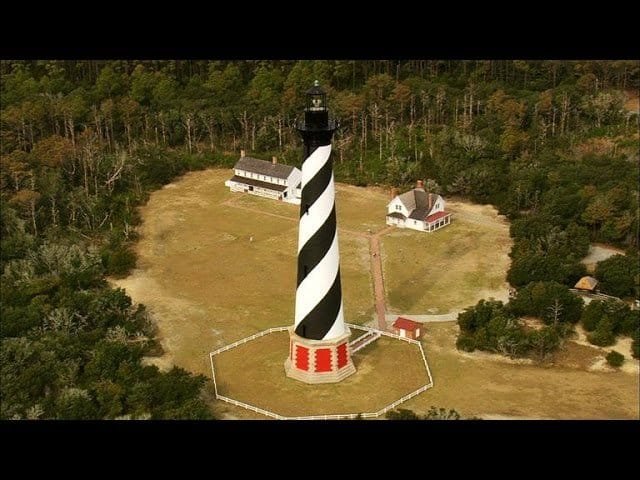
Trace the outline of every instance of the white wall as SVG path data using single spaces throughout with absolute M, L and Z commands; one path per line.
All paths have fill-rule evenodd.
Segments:
M 415 230 L 424 231 L 425 227 L 425 222 L 423 221 L 411 219 L 408 218 L 405 223 L 405 228 L 410 228 Z
M 390 213 L 397 212 L 402 213 L 405 217 L 409 215 L 409 213 L 407 209 L 404 205 L 399 199 L 400 198 L 396 197 L 387 205 L 388 213 Z M 400 209 L 395 208 L 399 205 Z
M 298 184 L 301 180 L 301 172 L 298 168 L 294 168 L 287 179 L 285 184 L 287 185 L 290 190 L 292 195 L 295 193 L 295 189 Z
M 439 195 L 437 195 L 435 199 L 434 207 L 431 212 L 431 214 L 443 211 L 445 210 L 445 200 Z

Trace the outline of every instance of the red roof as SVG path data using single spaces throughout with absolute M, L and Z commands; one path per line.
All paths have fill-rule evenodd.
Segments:
M 425 221 L 428 223 L 431 223 L 436 221 L 448 215 L 449 215 L 449 213 L 444 211 L 441 211 L 426 217 Z
M 394 323 L 393 322 L 393 327 L 400 329 L 411 331 L 415 331 L 416 329 L 420 328 L 422 324 L 403 317 L 398 317 Z

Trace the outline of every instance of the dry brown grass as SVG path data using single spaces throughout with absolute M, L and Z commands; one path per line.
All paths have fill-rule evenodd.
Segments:
M 456 202 L 451 207 L 453 216 L 451 225 L 432 233 L 419 232 L 408 229 L 398 229 L 382 238 L 382 254 L 387 305 L 388 310 L 396 313 L 417 314 L 442 314 L 476 304 L 479 299 L 491 297 L 507 301 L 508 295 L 506 276 L 510 261 L 508 255 L 512 244 L 506 223 L 497 219 L 493 209 Z
M 640 402 L 638 376 L 624 371 L 612 371 L 608 372 L 588 371 L 585 367 L 599 354 L 598 350 L 569 342 L 566 351 L 560 353 L 557 359 L 544 365 L 537 365 L 527 361 L 514 361 L 499 355 L 457 352 L 455 345 L 458 328 L 455 322 L 427 324 L 424 341 L 425 351 L 434 379 L 434 388 L 405 403 L 406 407 L 422 413 L 426 412 L 431 405 L 457 409 L 464 417 L 479 416 L 568 419 L 638 419 Z
M 179 180 L 152 194 L 150 200 L 141 210 L 143 223 L 139 230 L 141 237 L 136 247 L 139 258 L 138 267 L 131 276 L 113 282 L 119 286 L 124 287 L 134 300 L 147 305 L 159 326 L 161 342 L 171 362 L 198 373 L 209 374 L 207 354 L 213 349 L 272 326 L 286 325 L 292 323 L 295 292 L 297 237 L 297 222 L 234 207 L 235 202 L 244 207 L 295 218 L 298 207 L 248 195 L 230 193 L 223 182 L 232 175 L 229 170 L 208 170 L 187 174 Z M 369 267 L 367 238 L 340 232 L 341 270 L 346 320 L 353 323 L 363 323 L 370 320 L 373 314 L 373 297 Z
M 338 222 L 340 227 L 362 233 L 367 233 L 370 229 L 373 233 L 386 227 L 385 219 L 386 211 L 386 206 L 389 201 L 388 195 L 381 188 L 366 188 L 349 185 L 337 184 L 336 191 L 336 206 Z
M 295 285 L 296 222 L 297 206 L 230 193 L 222 182 L 231 176 L 227 169 L 190 173 L 155 193 L 141 210 L 143 221 L 138 244 L 139 264 L 133 276 L 114 282 L 124 287 L 136 302 L 145 303 L 154 315 L 166 355 L 153 361 L 166 367 L 174 364 L 210 376 L 209 351 L 271 326 L 286 325 L 292 322 Z M 465 354 L 455 351 L 456 324 L 427 324 L 426 351 L 436 386 L 402 406 L 425 413 L 431 405 L 457 409 L 465 416 L 560 418 L 638 418 L 638 375 L 625 372 L 637 370 L 637 362 L 620 371 L 589 371 L 600 352 L 571 346 L 545 367 L 488 354 Z M 426 260 L 428 252 L 437 277 L 431 295 L 441 294 L 440 299 L 458 295 L 458 305 L 477 301 L 459 294 L 454 281 L 448 288 L 437 282 L 448 282 L 450 275 L 462 282 L 466 274 L 476 268 L 492 268 L 497 263 L 506 272 L 510 241 L 503 223 L 487 214 L 489 206 L 468 206 L 467 225 L 459 219 L 459 237 L 428 251 L 416 250 Z M 340 235 L 341 260 L 346 318 L 353 323 L 371 319 L 373 308 L 367 239 L 343 231 Z M 338 221 L 341 228 L 362 231 L 383 226 L 386 193 L 338 185 Z M 385 373 L 395 383 L 411 391 L 411 380 L 402 378 L 406 352 L 397 351 L 375 356 L 375 345 L 362 350 L 369 356 L 354 357 L 361 376 L 354 376 L 351 382 L 375 372 Z M 231 368 L 250 374 L 270 367 L 277 382 L 284 381 L 283 363 L 287 353 L 287 342 L 275 336 L 263 337 L 278 344 L 268 348 L 263 359 L 258 354 L 241 358 L 219 357 L 221 362 L 229 361 Z M 215 401 L 216 414 L 230 418 L 261 418 L 265 417 Z M 261 207 L 262 211 L 288 217 L 283 219 L 222 204 L 232 198 L 248 208 Z M 282 393 L 300 398 L 306 386 L 293 381 Z M 469 237 L 489 246 L 466 257 L 465 248 L 475 248 Z M 333 386 L 324 393 L 335 404 L 341 393 Z M 387 388 L 383 380 L 366 380 L 383 394 Z M 490 282 L 475 293 L 488 296 Z M 255 382 L 270 383 L 268 376 L 252 377 Z M 447 251 L 460 247 L 461 255 L 451 257 Z M 454 224 L 437 233 L 455 233 Z M 456 304 L 443 304 L 439 308 L 453 308 Z M 430 302 L 425 295 L 417 301 Z M 280 398 L 286 404 L 292 397 Z M 241 388 L 228 383 L 227 388 Z
M 428 383 L 428 377 L 418 348 L 408 343 L 383 337 L 355 354 L 352 358 L 358 372 L 337 384 L 310 385 L 288 378 L 284 372 L 284 362 L 288 354 L 288 335 L 285 331 L 264 336 L 213 357 L 220 394 L 287 416 L 298 416 L 373 412 Z

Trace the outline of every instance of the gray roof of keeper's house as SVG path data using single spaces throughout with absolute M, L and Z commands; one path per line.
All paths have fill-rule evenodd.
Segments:
M 437 194 L 433 194 L 432 200 L 433 202 L 430 209 L 428 204 L 429 200 L 429 193 L 421 188 L 415 188 L 398 196 L 399 199 L 410 213 L 408 218 L 419 220 L 423 220 L 427 217 L 434 206 L 438 196 Z
M 273 184 L 274 183 L 265 182 L 249 178 L 248 178 L 235 175 L 229 180 L 234 182 L 252 186 L 259 187 L 271 190 L 280 192 L 285 191 L 287 187 L 283 185 Z
M 240 158 L 234 168 L 244 170 L 262 175 L 265 175 L 284 179 L 288 178 L 295 167 L 278 163 L 272 163 L 271 161 L 267 161 L 245 156 Z
M 409 211 L 411 211 L 418 207 L 427 207 L 428 198 L 426 192 L 422 189 L 416 188 L 399 195 L 399 199 Z
M 428 216 L 429 210 L 429 209 L 425 207 L 421 207 L 415 209 L 410 213 L 409 218 L 417 220 L 423 220 Z

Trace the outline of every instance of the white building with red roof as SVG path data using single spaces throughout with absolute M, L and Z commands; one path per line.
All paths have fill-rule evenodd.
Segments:
M 387 225 L 394 225 L 400 228 L 409 228 L 421 231 L 432 232 L 450 224 L 451 218 L 451 214 L 445 210 L 445 201 L 441 195 L 425 191 L 423 180 L 418 180 L 416 188 L 395 197 L 390 201 L 387 207 L 388 212 L 386 216 L 386 221 Z
M 422 333 L 422 324 L 406 318 L 402 317 L 398 317 L 395 321 L 392 326 L 396 334 L 404 338 L 419 339 Z

